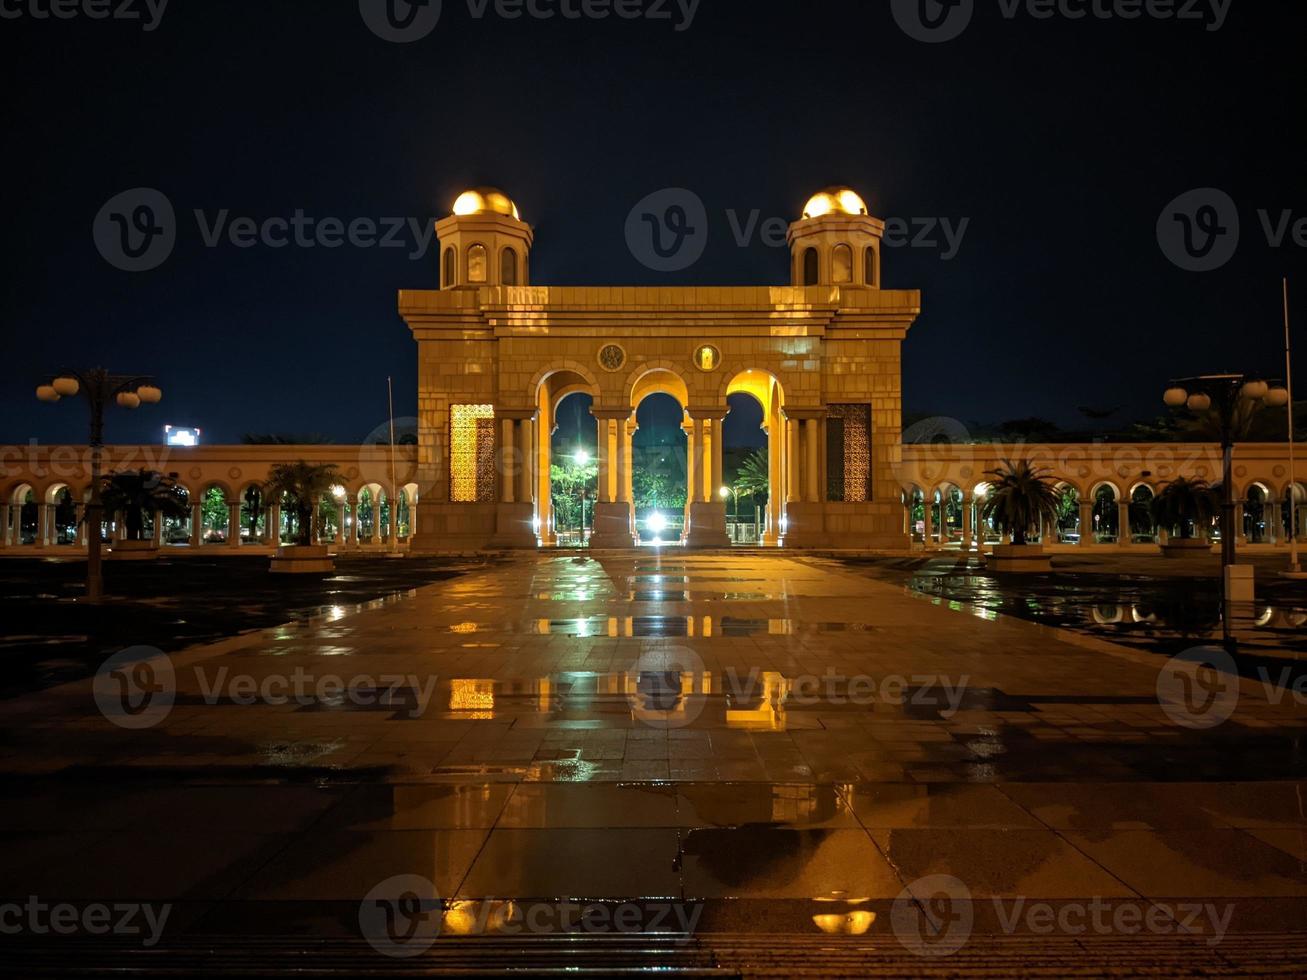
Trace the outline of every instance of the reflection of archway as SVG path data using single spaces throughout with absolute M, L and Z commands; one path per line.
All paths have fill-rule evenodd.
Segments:
M 766 454 L 768 469 L 767 503 L 763 525 L 762 544 L 769 546 L 778 545 L 783 537 L 787 455 L 786 424 L 783 414 L 784 396 L 782 388 L 777 379 L 765 370 L 749 369 L 736 374 L 727 384 L 724 397 L 746 393 L 759 403 L 762 409 L 762 428 L 766 435 Z

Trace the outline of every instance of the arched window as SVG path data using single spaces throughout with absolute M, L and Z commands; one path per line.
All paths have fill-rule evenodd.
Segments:
M 487 275 L 487 250 L 483 244 L 474 244 L 468 247 L 467 256 L 467 274 L 469 282 L 478 283 L 486 283 Z
M 456 258 L 455 250 L 451 247 L 445 249 L 443 256 L 443 270 L 442 274 L 443 286 L 450 287 L 455 284 L 456 274 L 455 270 Z
M 852 267 L 853 263 L 852 250 L 848 244 L 836 244 L 832 252 L 832 281 L 836 283 L 852 283 L 853 273 Z
M 516 251 L 510 247 L 505 247 L 501 254 L 501 285 L 518 285 L 518 267 Z
M 876 272 L 876 253 L 874 247 L 868 246 L 865 250 L 865 260 L 864 281 L 867 286 L 878 286 Z
M 814 285 L 818 283 L 819 277 L 819 262 L 817 250 L 810 247 L 804 252 L 803 261 L 803 285 Z

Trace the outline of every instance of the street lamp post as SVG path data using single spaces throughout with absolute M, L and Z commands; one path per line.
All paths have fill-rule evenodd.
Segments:
M 128 409 L 135 409 L 143 403 L 153 404 L 161 401 L 162 393 L 149 376 L 111 374 L 101 367 L 82 371 L 64 371 L 54 377 L 50 383 L 38 386 L 35 394 L 40 401 L 53 402 L 80 394 L 86 398 L 90 411 L 91 495 L 87 504 L 85 517 L 88 527 L 87 600 L 97 603 L 103 596 L 103 588 L 100 535 L 102 522 L 101 471 L 103 440 L 104 410 L 111 402 Z
M 1236 564 L 1234 515 L 1236 507 L 1233 484 L 1233 454 L 1236 441 L 1243 436 L 1249 413 L 1262 406 L 1281 407 L 1288 401 L 1288 392 L 1282 387 L 1270 387 L 1266 381 L 1242 373 L 1193 377 L 1173 380 L 1162 398 L 1167 406 L 1176 409 L 1184 407 L 1198 416 L 1206 415 L 1214 421 L 1222 451 L 1222 495 L 1220 524 L 1221 534 L 1223 597 L 1225 603 L 1222 618 L 1226 649 L 1233 649 L 1229 610 L 1231 598 L 1231 570 Z

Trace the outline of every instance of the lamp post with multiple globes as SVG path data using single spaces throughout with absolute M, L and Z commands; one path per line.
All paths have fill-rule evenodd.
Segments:
M 36 396 L 41 401 L 56 402 L 63 398 L 81 395 L 87 400 L 90 416 L 91 485 L 85 518 L 88 528 L 87 600 L 98 601 L 103 597 L 100 538 L 102 519 L 101 481 L 101 462 L 103 443 L 104 410 L 111 402 L 125 409 L 135 409 L 143 403 L 153 404 L 161 401 L 162 393 L 149 376 L 111 374 L 101 367 L 82 371 L 63 371 L 46 384 L 37 387 Z
M 1236 563 L 1235 544 L 1237 532 L 1234 526 L 1235 504 L 1233 482 L 1233 446 L 1243 435 L 1250 414 L 1263 406 L 1282 407 L 1288 402 L 1288 391 L 1281 386 L 1271 387 L 1265 380 L 1242 374 L 1224 374 L 1175 379 L 1163 395 L 1164 404 L 1174 409 L 1185 408 L 1196 415 L 1209 417 L 1215 424 L 1223 455 L 1221 513 L 1220 517 L 1223 593 L 1226 602 L 1231 601 L 1230 570 Z M 1228 609 L 1222 616 L 1226 647 L 1232 648 Z

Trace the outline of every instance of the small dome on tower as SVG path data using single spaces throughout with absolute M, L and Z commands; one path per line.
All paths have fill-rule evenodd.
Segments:
M 453 206 L 453 214 L 459 216 L 482 214 L 501 214 L 520 220 L 518 209 L 512 200 L 499 189 L 491 187 L 478 187 L 466 191 L 459 195 Z
M 811 197 L 804 207 L 802 217 L 806 219 L 820 217 L 831 214 L 866 215 L 868 211 L 865 201 L 851 188 L 839 186 L 825 188 Z

